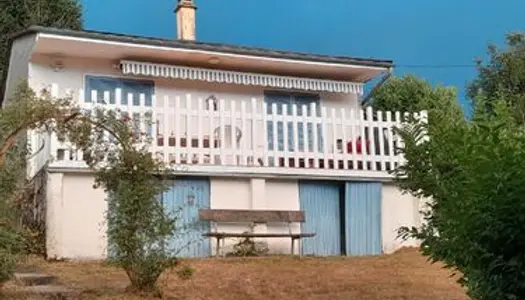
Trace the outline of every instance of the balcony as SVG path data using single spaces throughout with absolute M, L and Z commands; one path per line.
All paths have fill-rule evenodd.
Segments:
M 152 137 L 154 142 L 150 145 L 151 153 L 171 166 L 175 174 L 224 175 L 282 176 L 298 178 L 334 178 L 387 179 L 391 177 L 388 172 L 404 161 L 402 157 L 396 150 L 402 142 L 392 129 L 401 125 L 404 114 L 378 111 L 328 107 L 321 105 L 269 105 L 261 99 L 232 100 L 222 99 L 201 99 L 188 94 L 182 97 L 166 95 L 148 98 L 144 95 L 125 94 L 118 90 L 99 93 L 93 90 L 87 98 L 82 90 L 72 93 L 74 99 L 82 109 L 91 110 L 97 106 L 120 110 L 131 117 L 135 126 Z M 41 133 L 31 135 L 32 141 L 45 144 L 42 151 L 35 156 L 30 167 L 34 174 L 48 159 L 50 167 L 62 169 L 86 168 L 81 152 L 70 145 L 57 140 L 55 136 Z M 63 96 L 67 93 L 54 84 L 51 89 L 53 96 Z M 421 112 L 414 116 L 426 120 L 426 112 Z

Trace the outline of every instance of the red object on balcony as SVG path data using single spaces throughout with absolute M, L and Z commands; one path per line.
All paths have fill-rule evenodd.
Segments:
M 362 140 L 360 136 L 356 141 L 356 153 L 358 154 L 362 154 Z M 349 142 L 347 142 L 347 153 L 353 153 L 353 146 L 351 141 Z M 370 154 L 370 140 L 366 140 L 366 148 L 367 154 Z

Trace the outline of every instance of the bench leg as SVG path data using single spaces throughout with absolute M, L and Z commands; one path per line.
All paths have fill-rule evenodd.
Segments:
M 220 242 L 221 238 L 217 237 L 216 240 L 216 257 L 219 257 L 220 255 Z
M 292 238 L 291 241 L 291 253 L 293 256 L 295 252 L 294 250 L 295 242 L 297 239 L 298 253 L 299 257 L 303 256 L 302 255 L 301 238 Z
M 222 251 L 223 251 L 221 256 L 224 257 L 226 257 L 226 252 L 224 252 L 224 250 L 226 246 L 226 239 L 224 238 L 222 238 L 222 243 L 221 247 Z

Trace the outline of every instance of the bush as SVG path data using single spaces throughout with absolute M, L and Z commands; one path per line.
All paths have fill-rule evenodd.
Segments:
M 425 213 L 425 222 L 421 228 L 405 228 L 400 232 L 405 236 L 411 236 L 422 240 L 422 251 L 434 261 L 442 261 L 450 268 L 458 270 L 462 276 L 459 282 L 467 288 L 471 299 L 521 299 L 525 293 L 525 204 L 523 197 L 525 193 L 525 128 L 516 121 L 511 108 L 499 101 L 490 115 L 477 112 L 473 121 L 450 120 L 434 127 L 428 142 L 421 142 L 425 129 L 420 126 L 409 126 L 400 132 L 405 142 L 404 154 L 408 162 L 396 171 L 398 184 L 405 190 L 417 196 L 428 198 L 430 210 Z
M 14 255 L 8 251 L 1 249 L 0 250 L 0 287 L 4 282 L 9 281 L 12 277 L 16 267 L 16 259 Z
M 0 224 L 0 285 L 5 282 L 11 279 L 16 267 L 16 261 L 17 263 L 16 255 L 21 251 L 22 247 L 22 242 L 20 237 L 18 233 L 6 224 Z
M 119 159 L 112 162 L 105 168 L 97 173 L 97 180 L 111 196 L 109 201 L 108 222 L 108 235 L 112 243 L 114 255 L 111 259 L 118 265 L 126 270 L 133 287 L 142 291 L 152 291 L 157 280 L 163 271 L 176 265 L 177 261 L 168 245 L 168 239 L 175 235 L 176 218 L 166 214 L 158 195 L 162 193 L 165 186 L 161 178 L 154 176 L 156 165 L 150 153 L 132 150 L 128 153 L 120 153 Z
M 263 256 L 268 254 L 269 250 L 265 243 L 261 242 L 256 242 L 251 238 L 246 237 L 240 239 L 238 243 L 233 246 L 233 251 L 227 254 L 227 256 L 244 257 L 248 257 Z M 254 225 L 250 225 L 250 230 L 245 233 L 253 233 Z
M 176 272 L 179 278 L 183 279 L 184 280 L 188 280 L 192 278 L 195 272 L 195 269 L 190 266 L 185 265 Z
M 238 257 L 250 257 L 263 256 L 268 254 L 268 249 L 265 243 L 261 242 L 256 242 L 250 238 L 243 238 L 233 246 L 233 252 L 227 253 L 227 256 Z
M 110 242 L 110 258 L 112 262 L 126 271 L 134 290 L 147 292 L 154 291 L 156 282 L 163 271 L 177 264 L 175 249 L 170 249 L 169 240 L 178 233 L 177 215 L 166 213 L 159 196 L 167 189 L 166 180 L 169 171 L 162 162 L 154 159 L 148 148 L 149 138 L 145 133 L 135 131 L 131 118 L 116 111 L 98 109 L 94 113 L 95 117 L 89 123 L 83 122 L 70 123 L 64 130 L 69 140 L 78 145 L 84 150 L 86 161 L 95 172 L 96 186 L 101 186 L 109 196 L 107 217 L 108 225 L 108 238 Z M 105 138 L 108 132 L 113 138 Z

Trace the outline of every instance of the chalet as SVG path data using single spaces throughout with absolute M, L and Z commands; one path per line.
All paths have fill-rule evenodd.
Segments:
M 417 241 L 401 241 L 396 238 L 398 227 L 420 225 L 419 200 L 401 193 L 392 183 L 390 171 L 404 160 L 395 150 L 400 140 L 392 129 L 401 123 L 400 112 L 376 112 L 361 106 L 365 83 L 391 71 L 394 63 L 389 60 L 319 55 L 208 43 L 196 41 L 195 23 L 196 9 L 192 0 L 180 0 L 176 9 L 178 39 L 161 39 L 92 31 L 77 31 L 39 27 L 32 27 L 13 37 L 3 102 L 7 103 L 20 80 L 26 80 L 35 91 L 47 89 L 55 96 L 72 95 L 79 106 L 88 109 L 96 105 L 104 105 L 130 113 L 139 121 L 143 130 L 154 138 L 150 152 L 172 166 L 173 178 L 170 189 L 161 196 L 168 210 L 183 207 L 185 221 L 199 220 L 199 211 L 224 211 L 231 216 L 237 209 L 246 212 L 299 211 L 304 222 L 287 224 L 288 220 L 270 217 L 254 228 L 254 233 L 283 235 L 276 238 L 263 239 L 272 253 L 290 253 L 290 239 L 286 234 L 315 233 L 313 237 L 302 238 L 292 246 L 294 251 L 307 255 L 361 255 L 389 253 L 404 245 L 414 245 Z M 93 188 L 93 175 L 83 160 L 82 152 L 50 133 L 28 133 L 29 142 L 42 150 L 29 160 L 28 171 L 29 178 L 45 169 L 47 173 L 45 212 L 47 256 L 51 258 L 103 259 L 108 255 L 105 214 L 108 208 L 104 191 Z M 219 219 L 184 237 L 172 240 L 177 245 L 196 239 L 202 239 L 180 253 L 187 257 L 203 257 L 216 254 L 214 238 L 201 238 L 208 231 L 240 233 L 248 229 L 248 220 L 242 218 L 231 224 Z M 225 252 L 235 241 L 235 237 L 222 240 Z

